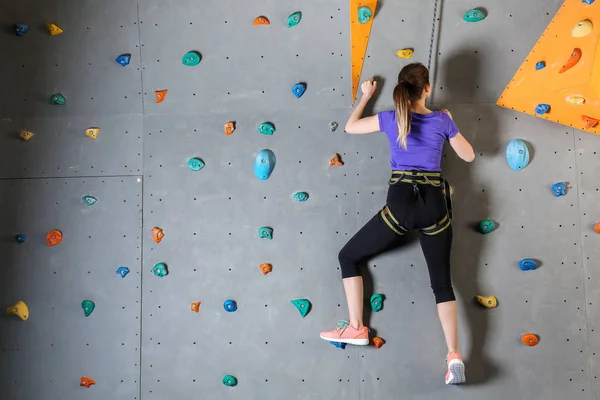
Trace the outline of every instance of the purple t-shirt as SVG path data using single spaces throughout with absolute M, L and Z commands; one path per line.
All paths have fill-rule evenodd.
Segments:
M 407 150 L 403 149 L 398 142 L 398 132 L 396 115 L 395 111 L 385 111 L 378 113 L 380 130 L 386 133 L 390 144 L 391 154 L 390 163 L 392 170 L 415 170 L 440 172 L 442 152 L 445 141 L 456 136 L 459 131 L 452 119 L 445 112 L 435 111 L 429 114 L 419 114 L 411 112 L 411 124 L 410 131 L 407 137 Z

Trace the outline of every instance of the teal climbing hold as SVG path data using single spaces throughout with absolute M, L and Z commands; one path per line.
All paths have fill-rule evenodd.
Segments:
M 307 201 L 309 197 L 308 193 L 304 192 L 296 192 L 293 196 L 296 201 L 301 202 Z
M 480 10 L 476 9 L 471 9 L 465 13 L 463 19 L 467 22 L 478 22 L 486 18 L 486 16 L 484 12 Z
M 232 387 L 236 386 L 238 382 L 236 378 L 234 376 L 230 375 L 225 375 L 223 379 L 222 378 L 222 382 L 225 386 Z
M 161 262 L 158 263 L 151 269 L 155 276 L 162 277 L 168 275 L 168 268 L 166 264 Z
M 195 51 L 190 51 L 186 53 L 185 53 L 182 59 L 182 64 L 186 66 L 195 66 L 199 64 L 202 58 L 201 54 L 199 52 Z
M 370 301 L 371 307 L 374 312 L 377 312 L 381 310 L 383 306 L 383 301 L 384 299 L 382 294 L 376 294 L 378 293 L 371 295 Z
M 299 24 L 302 18 L 302 13 L 299 11 L 291 14 L 288 18 L 288 27 L 290 28 L 295 26 Z
M 97 201 L 97 200 L 95 197 L 88 195 L 82 197 L 83 202 L 87 205 L 90 206 L 94 205 Z
M 485 220 L 480 221 L 478 225 L 478 231 L 483 234 L 487 234 L 492 232 L 496 229 L 496 225 L 493 221 L 489 219 L 485 219 Z
M 365 6 L 363 6 L 358 9 L 358 22 L 362 24 L 366 23 L 371 19 L 372 15 L 372 11 L 369 7 Z
M 297 300 L 292 300 L 290 301 L 298 310 L 303 318 L 307 315 L 310 310 L 311 304 L 308 299 L 295 299 Z
M 93 301 L 89 300 L 83 300 L 81 304 L 82 307 L 84 312 L 85 317 L 87 317 L 91 315 L 95 308 L 95 304 Z
M 273 229 L 269 227 L 263 227 L 259 228 L 259 236 L 260 238 L 272 240 L 273 238 Z
M 261 134 L 266 135 L 273 135 L 275 131 L 275 126 L 270 122 L 263 122 L 258 126 L 258 130 Z
M 188 167 L 193 171 L 198 171 L 202 169 L 205 165 L 203 161 L 200 159 L 196 157 L 192 158 L 190 158 L 187 162 Z
M 66 100 L 64 96 L 61 94 L 53 94 L 50 99 L 50 103 L 53 105 L 64 105 L 66 104 Z
M 263 149 L 257 154 L 254 165 L 254 171 L 256 176 L 261 180 L 268 180 L 275 166 L 276 160 L 274 153 L 269 149 Z

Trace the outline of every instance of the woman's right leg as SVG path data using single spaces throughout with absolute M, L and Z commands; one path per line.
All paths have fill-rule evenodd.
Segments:
M 359 265 L 367 259 L 400 244 L 402 238 L 389 228 L 379 213 L 378 213 L 350 239 L 348 243 L 343 247 L 338 256 L 349 313 L 350 331 L 345 333 L 351 336 L 356 332 L 364 332 L 363 311 L 363 301 L 364 297 L 363 280 L 359 270 Z M 322 333 L 321 337 L 326 340 L 341 341 L 340 332 L 344 334 L 344 328 Z M 351 339 L 346 343 L 353 343 Z

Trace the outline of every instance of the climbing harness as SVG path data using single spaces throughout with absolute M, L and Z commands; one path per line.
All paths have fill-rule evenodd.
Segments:
M 443 188 L 443 190 L 446 200 L 447 213 L 441 220 L 430 226 L 421 229 L 421 232 L 427 235 L 436 235 L 444 231 L 451 225 L 452 215 L 452 208 L 450 187 L 447 181 L 443 179 L 441 173 L 437 172 L 401 171 L 392 171 L 392 175 L 389 182 L 390 185 L 394 185 L 400 182 L 405 183 L 412 183 L 414 191 L 418 193 L 418 185 L 430 185 Z M 392 213 L 387 204 L 380 212 L 381 217 L 391 230 L 400 235 L 404 235 L 404 233 L 409 231 Z

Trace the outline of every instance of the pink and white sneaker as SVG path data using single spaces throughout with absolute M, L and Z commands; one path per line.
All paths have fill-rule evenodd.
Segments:
M 466 382 L 465 367 L 460 354 L 458 351 L 453 349 L 448 354 L 445 362 L 448 368 L 445 378 L 445 383 L 448 384 L 458 385 Z
M 350 325 L 348 321 L 343 320 L 338 322 L 335 330 L 323 332 L 319 335 L 323 339 L 332 342 L 345 343 L 355 345 L 369 345 L 369 329 L 365 326 L 359 329 L 356 329 Z

